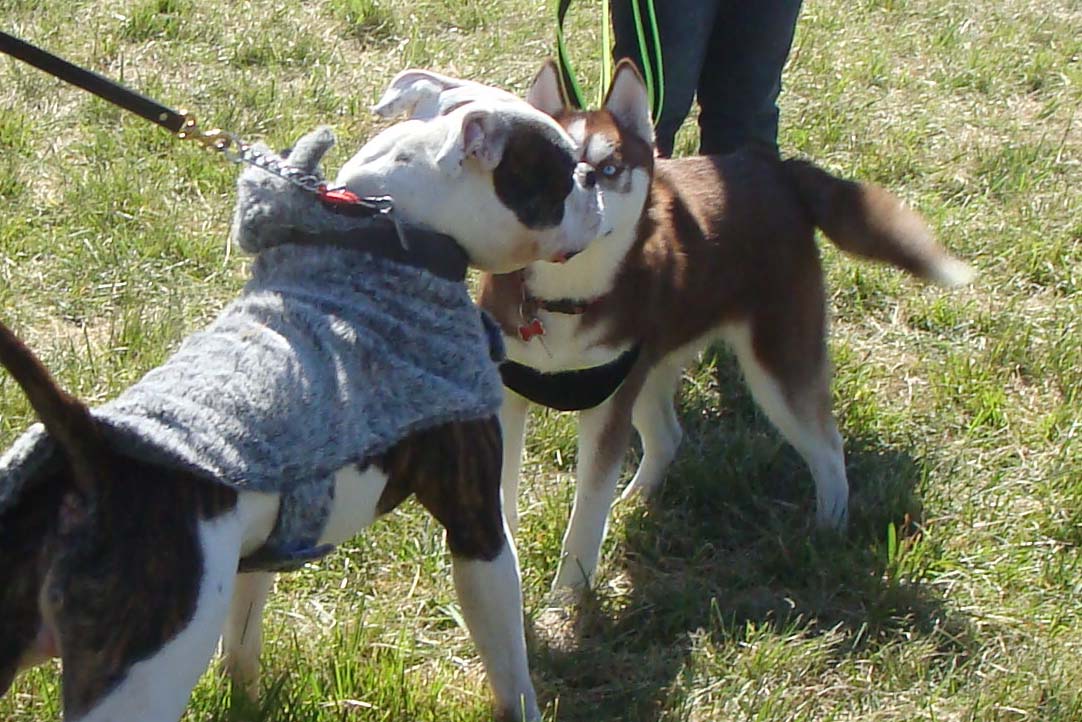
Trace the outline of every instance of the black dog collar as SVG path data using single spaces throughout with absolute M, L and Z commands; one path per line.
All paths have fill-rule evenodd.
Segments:
M 403 245 L 398 230 L 392 221 L 377 216 L 370 223 L 358 228 L 312 232 L 298 232 L 291 237 L 289 243 L 298 245 L 331 246 L 360 251 L 395 262 L 425 270 L 443 279 L 459 283 L 465 279 L 468 262 L 467 254 L 452 237 L 416 227 L 404 227 L 403 231 L 408 245 Z

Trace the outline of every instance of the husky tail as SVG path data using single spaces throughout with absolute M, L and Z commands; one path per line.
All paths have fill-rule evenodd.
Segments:
M 893 265 L 927 281 L 946 287 L 961 286 L 971 281 L 975 274 L 969 265 L 952 256 L 936 242 L 927 226 L 917 213 L 908 209 L 893 195 L 878 186 L 853 182 L 836 177 L 808 161 L 791 159 L 782 162 L 783 168 L 818 227 L 842 250 L 853 255 Z

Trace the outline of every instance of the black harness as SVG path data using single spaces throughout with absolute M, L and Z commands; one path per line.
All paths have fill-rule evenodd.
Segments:
M 533 403 L 561 411 L 578 411 L 596 407 L 611 397 L 626 379 L 640 354 L 641 344 L 637 343 L 612 361 L 601 365 L 588 368 L 547 373 L 509 359 L 500 364 L 499 370 L 505 386 Z M 603 299 L 545 299 L 532 296 L 527 289 L 524 272 L 518 271 L 513 277 L 521 294 L 519 336 L 527 344 L 535 337 L 544 337 L 544 326 L 536 314 L 539 310 L 567 315 L 583 315 L 599 304 Z
M 504 385 L 530 401 L 546 407 L 562 411 L 576 411 L 594 408 L 612 396 L 627 377 L 639 356 L 641 347 L 636 344 L 609 363 L 589 368 L 550 373 L 545 373 L 531 367 L 509 360 L 500 365 L 499 369 Z

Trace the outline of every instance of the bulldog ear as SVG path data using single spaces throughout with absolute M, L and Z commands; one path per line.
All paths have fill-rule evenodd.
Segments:
M 509 92 L 472 81 L 459 79 L 425 70 L 410 69 L 399 73 L 391 82 L 379 101 L 373 108 L 373 112 L 383 118 L 389 118 L 405 113 L 408 119 L 428 120 L 449 113 L 464 104 L 477 101 L 520 101 Z
M 641 76 L 633 63 L 627 59 L 622 59 L 618 64 L 603 107 L 610 112 L 624 129 L 633 133 L 646 142 L 653 143 L 654 131 L 646 88 Z
M 452 86 L 449 81 L 453 80 L 430 71 L 410 69 L 401 72 L 394 77 L 377 103 L 372 109 L 375 114 L 383 118 L 389 118 L 404 114 L 410 119 L 418 118 L 429 119 L 438 115 L 439 99 L 440 93 Z
M 467 159 L 473 159 L 479 162 L 486 171 L 491 171 L 497 167 L 502 159 L 508 136 L 507 124 L 496 111 L 483 109 L 478 109 L 464 113 L 457 133 L 451 133 L 436 157 L 438 165 L 447 172 L 455 173 Z
M 558 67 L 554 60 L 548 59 L 537 73 L 526 96 L 526 100 L 529 104 L 547 114 L 554 117 L 566 109 L 569 105 Z

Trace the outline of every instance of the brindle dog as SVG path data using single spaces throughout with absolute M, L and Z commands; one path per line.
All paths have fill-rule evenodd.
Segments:
M 0 650 L 0 693 L 8 688 L 18 670 L 55 654 L 63 658 L 63 703 L 67 719 L 84 719 L 141 661 L 156 654 L 186 630 L 197 613 L 207 562 L 200 526 L 238 512 L 238 492 L 194 474 L 149 464 L 110 446 L 85 405 L 59 388 L 27 347 L 0 322 L 0 360 L 28 395 L 31 404 L 63 451 L 63 463 L 32 480 L 22 494 L 0 514 Z M 492 562 L 507 550 L 499 501 L 500 431 L 496 417 L 476 421 L 446 424 L 411 436 L 369 462 L 389 477 L 377 504 L 377 515 L 387 514 L 412 494 L 445 526 L 450 551 L 457 559 Z M 152 704 L 145 718 L 160 718 Z

